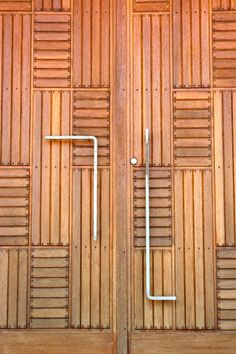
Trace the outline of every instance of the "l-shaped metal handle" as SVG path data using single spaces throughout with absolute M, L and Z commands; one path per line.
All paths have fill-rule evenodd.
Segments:
M 145 135 L 146 141 L 145 145 L 146 149 L 146 161 L 145 182 L 145 205 L 146 227 L 146 295 L 147 299 L 152 300 L 167 300 L 174 301 L 176 300 L 176 296 L 159 296 L 151 295 L 151 287 L 150 260 L 150 215 L 149 210 L 150 206 L 149 199 L 149 187 L 150 189 L 149 182 L 149 157 L 150 151 L 149 153 L 150 148 L 149 143 L 149 129 L 146 129 Z
M 98 182 L 97 184 L 98 166 L 97 168 L 98 160 L 98 145 L 97 138 L 94 136 L 75 135 L 71 136 L 70 135 L 66 136 L 45 136 L 45 139 L 50 140 L 93 140 L 94 146 L 94 179 L 93 183 L 94 187 L 93 196 L 93 237 L 95 242 L 97 239 L 97 194 Z

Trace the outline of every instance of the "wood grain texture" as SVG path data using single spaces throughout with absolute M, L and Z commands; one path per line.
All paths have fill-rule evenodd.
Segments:
M 175 228 L 175 252 L 176 296 L 176 329 L 215 329 L 214 282 L 214 245 L 213 241 L 212 178 L 211 170 L 176 170 L 174 177 L 175 206 L 174 210 Z
M 172 246 L 172 197 L 171 174 L 171 170 L 160 170 L 162 169 L 151 168 L 150 171 L 150 238 L 151 246 Z M 134 171 L 134 189 L 133 193 L 134 197 L 134 208 L 133 212 L 134 224 L 134 246 L 141 247 L 145 246 L 145 170 L 139 168 Z
M 73 91 L 73 135 L 89 135 L 96 136 L 98 140 L 98 166 L 104 166 L 109 165 L 110 161 L 110 94 L 108 90 L 89 90 Z M 94 160 L 94 152 L 93 141 L 76 141 L 73 145 L 73 165 L 88 166 L 93 166 Z
M 217 10 L 227 10 L 231 11 L 232 10 L 236 10 L 236 4 L 235 0 L 213 0 L 212 7 L 212 9 L 216 11 Z
M 211 115 L 212 117 L 211 104 L 211 95 L 209 91 L 189 91 L 174 91 L 174 138 L 174 166 L 186 166 L 190 167 L 203 166 L 211 166 L 211 159 L 212 153 L 211 149 L 212 129 L 212 122 Z
M 218 245 L 224 245 L 228 246 L 235 245 L 236 240 L 235 221 L 235 162 L 235 142 L 236 136 L 234 120 L 236 115 L 236 91 L 216 91 L 214 95 L 215 137 L 215 177 L 216 185 L 215 189 L 216 203 L 216 236 Z
M 70 210 L 69 206 L 70 200 L 70 151 L 70 141 L 64 141 L 62 142 L 45 140 L 45 135 L 70 135 L 70 92 L 66 91 L 61 92 L 57 91 L 35 91 L 34 98 L 33 130 L 32 163 L 32 245 L 67 245 L 69 242 L 69 220 Z
M 0 15 L 0 34 L 1 52 L 0 99 L 1 108 L 0 111 L 0 165 L 29 165 L 30 151 L 30 122 L 31 96 L 30 92 L 31 78 L 30 68 L 31 56 L 31 15 L 13 14 Z
M 206 87 L 210 87 L 210 9 L 210 0 L 175 0 L 173 3 L 173 64 L 174 71 L 173 82 L 175 88 Z
M 169 11 L 170 3 L 169 5 L 169 0 L 133 0 L 133 8 L 134 12 L 156 12 Z
M 30 192 L 30 174 L 28 169 L 7 169 L 1 168 L 0 171 L 0 246 L 28 245 L 29 239 L 29 214 Z
M 111 242 L 110 221 L 110 174 L 108 169 L 99 169 L 98 176 L 98 241 L 93 241 L 93 187 L 93 173 L 91 169 L 80 169 L 76 168 L 73 172 L 73 212 L 72 261 L 72 315 L 71 324 L 72 328 L 106 329 L 111 328 L 111 316 L 110 312 L 112 290 L 110 281 L 111 271 L 111 262 L 110 246 Z
M 89 0 L 85 1 L 81 0 L 75 0 L 74 5 L 74 64 L 73 68 L 74 72 L 74 79 L 73 83 L 74 87 L 109 87 L 110 83 L 110 15 L 111 7 L 110 0 L 105 0 L 101 1 L 97 0 Z
M 171 160 L 171 140 L 170 83 L 170 24 L 169 15 L 159 15 L 155 14 L 151 15 L 143 15 L 137 14 L 133 16 L 133 63 L 132 68 L 133 72 L 132 93 L 132 108 L 133 112 L 132 123 L 132 149 L 131 154 L 136 157 L 138 161 L 137 165 L 142 166 L 145 162 L 145 129 L 150 128 L 150 144 L 151 148 L 150 155 L 150 164 L 153 166 L 170 166 Z
M 57 11 L 61 12 L 66 11 L 70 11 L 71 9 L 71 0 L 45 0 L 47 1 L 41 0 L 35 0 L 34 3 L 34 7 L 35 11 Z
M 39 88 L 43 87 L 47 88 L 54 87 L 63 88 L 70 87 L 71 79 L 71 19 L 70 15 L 60 14 L 38 14 L 34 16 L 34 87 Z
M 23 248 L 18 249 L 16 248 L 0 248 L 0 278 L 1 282 L 0 293 L 0 328 L 26 328 L 27 324 L 27 315 L 28 311 L 27 306 L 27 295 L 28 291 L 27 287 L 28 279 L 28 250 Z
M 236 87 L 236 71 L 235 67 L 236 57 L 236 25 L 235 27 L 236 14 L 228 12 L 214 12 L 213 15 L 213 83 L 214 87 L 229 88 Z
M 18 11 L 31 11 L 32 7 L 32 0 L 13 0 L 1 0 L 0 3 L 0 11 L 9 11 L 13 12 Z

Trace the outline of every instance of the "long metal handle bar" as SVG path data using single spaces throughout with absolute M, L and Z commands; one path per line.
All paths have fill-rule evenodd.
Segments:
M 149 153 L 150 148 L 149 143 L 149 129 L 146 129 L 145 135 L 146 141 L 146 163 L 145 184 L 145 205 L 146 227 L 146 297 L 150 300 L 168 300 L 172 301 L 176 300 L 176 296 L 157 296 L 151 295 L 151 287 L 150 260 L 150 218 L 149 207 L 150 209 L 149 200 L 149 187 L 150 189 L 149 182 L 149 157 L 150 151 Z
M 94 136 L 72 135 L 74 136 L 67 135 L 69 136 L 45 136 L 45 139 L 50 140 L 93 140 L 94 146 L 94 178 L 93 183 L 94 187 L 93 196 L 93 233 L 94 241 L 98 240 L 97 239 L 97 196 L 98 182 L 97 184 L 98 176 L 98 166 L 97 168 L 98 162 L 98 145 L 97 138 Z

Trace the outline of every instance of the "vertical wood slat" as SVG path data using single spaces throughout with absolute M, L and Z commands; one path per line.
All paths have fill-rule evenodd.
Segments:
M 79 0 L 75 2 L 74 13 L 74 78 L 73 87 L 109 87 L 110 83 L 110 4 L 110 0 L 96 1 L 85 1 Z
M 185 0 L 177 0 L 173 2 L 173 40 L 174 44 L 173 48 L 174 64 L 174 87 L 179 88 L 210 87 L 210 38 L 209 33 L 210 29 L 210 18 L 209 14 L 210 8 L 210 0 L 199 0 L 195 1 Z
M 33 143 L 33 164 L 32 187 L 32 244 L 37 245 L 60 245 L 66 245 L 69 241 L 69 195 L 70 185 L 69 180 L 70 160 L 69 141 L 57 142 L 59 141 L 47 141 L 44 139 L 45 135 L 66 135 L 70 134 L 69 128 L 70 120 L 70 92 L 66 91 L 61 93 L 57 91 L 51 91 L 45 92 L 36 91 L 34 97 L 34 120 Z M 60 188 L 63 184 L 63 190 Z
M 59 1 L 55 0 L 51 0 L 47 1 L 43 0 L 35 0 L 34 5 L 35 12 L 36 11 L 59 11 L 61 12 L 66 11 L 70 11 L 71 9 L 71 0 L 63 0 Z
M 132 154 L 137 158 L 139 166 L 144 165 L 145 159 L 145 127 L 150 129 L 151 152 L 150 155 L 150 164 L 154 166 L 170 166 L 170 161 L 171 157 L 170 150 L 171 139 L 170 116 L 170 49 L 169 16 L 164 14 L 160 15 L 143 15 L 135 14 L 133 17 L 133 75 L 133 91 L 132 95 L 133 107 L 132 130 L 132 137 L 133 141 Z
M 212 187 L 212 178 L 210 170 L 176 170 L 174 179 L 175 193 L 175 236 L 176 244 L 175 248 L 176 266 L 176 329 L 213 329 L 215 316 L 214 311 L 214 280 L 213 282 L 214 270 L 213 236 Z
M 172 329 L 174 325 L 173 310 L 174 303 L 170 301 L 163 302 L 159 301 L 151 301 L 146 299 L 145 250 L 143 249 L 136 249 L 134 252 L 134 267 L 133 271 L 134 283 L 133 295 L 134 299 L 133 318 L 133 328 L 146 330 L 155 329 L 166 329 L 164 330 Z M 151 249 L 151 292 L 155 295 L 173 295 L 172 253 L 170 249 Z
M 235 144 L 236 135 L 234 119 L 236 111 L 236 94 L 234 90 L 230 91 L 220 91 L 214 93 L 215 130 L 215 177 L 216 185 L 215 189 L 216 197 L 216 230 L 217 244 L 220 245 L 231 246 L 235 245 L 236 240 L 235 231 L 235 193 L 234 189 L 235 183 L 235 153 L 236 155 Z
M 213 0 L 212 7 L 212 8 L 214 11 L 219 10 L 219 11 L 223 10 L 230 11 L 236 10 L 236 4 L 235 0 Z
M 1 290 L 0 304 L 1 308 L 0 315 L 0 328 L 26 328 L 27 324 L 27 303 L 28 263 L 28 250 L 23 248 L 19 249 L 13 249 L 15 248 L 7 249 L 0 249 L 0 268 Z
M 1 57 L 2 65 L 0 85 L 1 97 L 0 124 L 1 122 L 0 153 L 0 165 L 29 165 L 30 123 L 30 68 L 31 56 L 30 52 L 31 44 L 31 15 L 12 14 L 1 15 L 1 26 L 0 37 L 2 45 L 1 48 L 2 53 Z
M 110 214 L 109 196 L 110 184 L 109 170 L 101 168 L 98 173 L 98 181 L 99 185 L 98 194 L 98 239 L 95 243 L 93 240 L 93 224 L 92 217 L 93 204 L 92 200 L 93 196 L 93 169 L 78 168 L 73 169 L 73 225 L 72 248 L 72 315 L 71 326 L 74 328 L 110 328 L 111 324 L 110 319 L 110 298 L 111 294 L 110 281 Z

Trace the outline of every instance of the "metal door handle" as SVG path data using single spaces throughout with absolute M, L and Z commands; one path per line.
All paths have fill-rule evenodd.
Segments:
M 145 135 L 146 159 L 145 184 L 145 207 L 146 229 L 146 295 L 147 299 L 152 300 L 168 300 L 172 301 L 176 300 L 176 296 L 159 296 L 151 295 L 151 288 L 150 283 L 151 285 L 150 264 L 150 228 L 149 197 L 149 152 L 150 148 L 149 143 L 149 129 L 146 129 Z
M 93 202 L 93 237 L 95 242 L 97 239 L 97 193 L 98 185 L 97 181 L 98 169 L 97 165 L 98 163 L 98 145 L 97 138 L 94 136 L 75 135 L 71 136 L 70 135 L 66 136 L 45 136 L 45 139 L 50 140 L 93 140 L 94 146 L 94 181 Z

